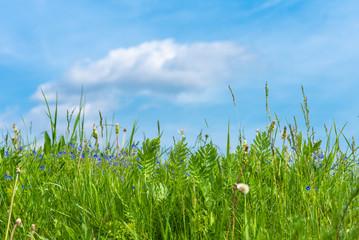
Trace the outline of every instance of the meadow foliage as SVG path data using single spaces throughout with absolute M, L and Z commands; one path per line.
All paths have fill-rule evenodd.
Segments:
M 53 115 L 47 108 L 52 131 L 44 133 L 44 144 L 40 147 L 24 143 L 24 137 L 15 125 L 12 133 L 7 134 L 0 147 L 0 238 L 9 237 L 14 226 L 14 239 L 209 239 L 359 239 L 359 188 L 357 148 L 354 141 L 345 137 L 335 124 L 328 132 L 325 141 L 315 139 L 314 132 L 310 132 L 306 98 L 303 91 L 305 99 L 303 107 L 304 116 L 308 127 L 304 133 L 298 129 L 296 122 L 292 125 L 288 124 L 284 131 L 278 119 L 269 122 L 267 129 L 258 132 L 250 145 L 240 136 L 236 147 L 230 146 L 229 126 L 227 148 L 224 154 L 215 146 L 215 140 L 200 134 L 194 147 L 189 145 L 183 132 L 178 138 L 174 137 L 173 146 L 163 150 L 161 143 L 162 133 L 158 124 L 158 137 L 140 142 L 135 141 L 136 121 L 129 133 L 114 124 L 103 123 L 101 114 L 100 123 L 95 124 L 92 134 L 88 134 L 84 128 L 83 106 L 81 101 L 77 116 L 71 121 L 73 112 L 68 115 L 68 133 L 61 135 L 57 133 L 57 107 Z M 115 133 L 116 139 L 111 141 L 110 133 Z M 340 140 L 346 144 L 344 151 Z M 100 148 L 99 139 L 103 144 Z

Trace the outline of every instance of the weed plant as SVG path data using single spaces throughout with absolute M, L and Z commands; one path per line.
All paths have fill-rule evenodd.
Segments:
M 118 141 L 120 135 L 126 132 L 117 125 L 104 123 L 100 112 L 99 134 L 95 125 L 90 139 L 85 138 L 83 106 L 81 101 L 75 121 L 71 122 L 74 111 L 67 114 L 68 130 L 64 135 L 57 134 L 57 106 L 53 115 L 45 98 L 51 127 L 50 133 L 44 132 L 44 144 L 39 148 L 34 144 L 25 145 L 21 132 L 14 127 L 13 133 L 7 135 L 0 149 L 0 238 L 7 236 L 15 224 L 15 220 L 21 218 L 21 224 L 16 223 L 15 239 L 214 239 L 359 239 L 358 165 L 357 148 L 354 142 L 347 139 L 335 125 L 327 133 L 326 141 L 314 141 L 314 133 L 310 134 L 309 117 L 306 98 L 303 90 L 304 102 L 302 106 L 307 127 L 306 135 L 299 131 L 296 124 L 281 129 L 279 119 L 272 120 L 266 103 L 269 121 L 267 130 L 257 132 L 253 142 L 249 144 L 240 137 L 239 145 L 230 149 L 229 127 L 226 154 L 221 154 L 213 141 L 200 135 L 195 147 L 189 146 L 184 135 L 174 141 L 173 146 L 164 150 L 161 146 L 161 132 L 158 124 L 158 138 L 146 139 L 141 143 L 134 141 L 136 121 L 125 144 Z M 338 139 L 343 137 L 348 146 L 343 152 Z M 112 142 L 109 136 L 114 131 L 117 139 Z M 99 138 L 105 143 L 102 148 L 98 143 Z M 16 168 L 21 168 L 21 174 L 16 175 Z M 11 226 L 7 229 L 9 215 Z

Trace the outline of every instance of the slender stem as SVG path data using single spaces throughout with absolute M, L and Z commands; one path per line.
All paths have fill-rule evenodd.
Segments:
M 233 226 L 232 231 L 232 237 L 233 239 L 234 228 L 234 224 L 235 220 L 234 215 L 235 217 L 235 210 L 234 205 L 235 199 L 235 195 L 237 188 L 235 187 L 233 187 L 234 189 L 232 200 L 232 222 L 229 224 L 227 232 L 226 239 L 228 239 L 229 230 L 231 225 Z M 243 172 L 244 168 L 246 164 L 246 162 L 245 162 L 237 179 L 236 184 L 238 184 L 240 178 Z
M 10 237 L 10 240 L 14 239 L 13 238 L 14 233 L 16 228 L 19 224 L 17 223 L 15 224 Z
M 356 192 L 355 192 L 346 206 L 346 207 L 343 213 L 339 226 L 337 232 L 337 237 L 336 239 L 338 240 L 339 238 L 340 231 L 342 223 L 344 219 L 344 218 L 349 206 L 354 198 L 359 194 L 359 187 Z
M 33 236 L 35 231 L 35 224 L 32 224 L 31 229 L 31 240 L 33 240 Z
M 19 174 L 16 175 L 14 190 L 13 191 L 10 207 L 8 219 L 8 223 L 7 227 L 6 232 L 5 240 L 7 240 L 9 228 L 10 227 L 10 223 L 12 210 L 14 198 L 16 190 L 17 183 Z
M 126 132 L 124 131 L 123 135 L 122 144 L 121 148 L 123 149 L 125 140 L 125 136 Z M 131 154 L 130 152 L 129 155 Z
M 83 145 L 83 146 L 80 153 L 78 164 L 78 168 L 76 173 L 75 182 L 75 192 L 76 194 L 77 179 L 77 177 L 79 173 L 80 164 L 83 152 L 85 147 L 86 142 L 86 138 Z
M 117 153 L 116 157 L 119 157 L 119 151 L 120 147 L 119 146 L 118 133 L 116 133 L 116 140 L 117 144 L 116 145 Z

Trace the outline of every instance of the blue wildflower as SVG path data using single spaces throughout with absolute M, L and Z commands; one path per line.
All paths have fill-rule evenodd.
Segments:
M 4 176 L 5 179 L 10 179 L 11 181 L 12 177 L 6 174 Z
M 307 186 L 306 189 L 307 190 L 309 191 L 310 190 L 310 186 Z
M 45 166 L 41 166 L 40 169 L 45 169 Z

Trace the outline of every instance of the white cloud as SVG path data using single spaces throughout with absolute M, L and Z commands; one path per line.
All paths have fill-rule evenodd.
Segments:
M 238 80 L 248 64 L 252 64 L 253 56 L 247 53 L 246 49 L 230 42 L 205 42 L 190 44 L 180 44 L 170 40 L 146 42 L 134 47 L 112 50 L 104 58 L 96 60 L 84 59 L 73 64 L 63 75 L 59 80 L 48 82 L 39 86 L 37 90 L 32 96 L 32 100 L 38 102 L 31 110 L 24 115 L 24 119 L 27 124 L 33 121 L 33 132 L 39 133 L 50 129 L 50 122 L 46 115 L 47 110 L 41 90 L 45 93 L 53 117 L 54 116 L 56 97 L 58 93 L 58 132 L 65 133 L 67 127 L 66 114 L 76 108 L 71 126 L 78 111 L 82 86 L 84 91 L 85 113 L 85 129 L 92 129 L 92 124 L 99 122 L 99 109 L 105 118 L 113 113 L 130 109 L 136 115 L 142 111 L 159 107 L 169 103 L 179 105 L 216 103 L 220 101 L 219 92 L 227 88 L 230 79 Z M 127 120 L 122 116 L 121 123 L 126 125 Z M 0 115 L 0 124 L 6 116 Z
M 41 89 L 45 92 L 47 99 L 51 102 L 55 101 L 57 91 L 59 95 L 59 103 L 68 105 L 74 102 L 78 102 L 81 86 L 85 89 L 87 105 L 94 106 L 93 111 L 98 111 L 97 106 L 104 111 L 120 107 L 124 104 L 128 105 L 130 100 L 124 103 L 124 98 L 133 99 L 137 96 L 146 96 L 168 100 L 178 104 L 203 103 L 213 101 L 216 90 L 223 87 L 240 67 L 242 63 L 251 61 L 254 56 L 247 54 L 244 48 L 230 42 L 205 42 L 190 44 L 179 44 L 168 38 L 168 40 L 146 42 L 130 48 L 121 48 L 110 51 L 108 55 L 101 59 L 95 61 L 88 59 L 78 61 L 65 73 L 61 79 L 55 82 L 49 82 L 41 85 L 33 96 L 35 100 L 43 101 Z

